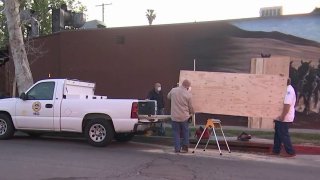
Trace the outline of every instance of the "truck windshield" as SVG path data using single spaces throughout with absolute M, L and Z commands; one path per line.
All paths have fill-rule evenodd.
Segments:
M 55 86 L 55 82 L 43 82 L 34 86 L 27 94 L 28 101 L 29 100 L 52 100 L 53 98 L 54 90 Z

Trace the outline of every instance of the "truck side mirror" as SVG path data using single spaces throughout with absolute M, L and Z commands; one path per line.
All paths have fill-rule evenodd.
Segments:
M 19 98 L 23 100 L 27 100 L 27 96 L 24 92 L 22 93 L 21 94 Z

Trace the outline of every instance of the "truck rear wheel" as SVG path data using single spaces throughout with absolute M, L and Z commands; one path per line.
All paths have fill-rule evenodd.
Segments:
M 114 137 L 114 130 L 111 124 L 111 123 L 104 119 L 94 119 L 90 121 L 89 121 L 85 127 L 85 135 L 87 139 L 89 144 L 98 147 L 103 147 L 108 145 L 109 144 L 110 144 Z
M 115 137 L 116 141 L 121 142 L 126 142 L 131 141 L 134 136 L 134 134 L 132 133 L 119 133 L 115 135 Z
M 0 114 L 0 140 L 4 140 L 12 138 L 14 134 L 14 126 L 12 122 L 10 117 L 4 114 Z

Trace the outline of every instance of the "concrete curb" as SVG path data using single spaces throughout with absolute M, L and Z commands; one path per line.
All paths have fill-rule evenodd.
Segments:
M 232 152 L 233 151 L 258 152 L 262 153 L 266 153 L 271 152 L 272 147 L 273 145 L 272 143 L 264 142 L 258 142 L 253 139 L 249 141 L 228 140 L 228 144 Z M 140 135 L 134 137 L 133 141 L 153 144 L 171 146 L 173 145 L 173 141 L 171 137 L 151 136 L 144 136 Z M 295 144 L 294 147 L 296 151 L 296 154 L 311 155 L 320 155 L 320 146 L 306 145 Z M 217 149 L 217 146 L 215 140 L 210 140 L 208 147 L 208 149 Z M 219 139 L 219 143 L 222 151 L 228 150 L 227 149 L 227 148 L 224 141 L 220 140 Z M 204 147 L 207 141 L 203 139 L 198 147 L 198 150 L 202 150 Z M 191 148 L 195 148 L 194 147 L 197 142 L 197 139 L 190 139 L 190 144 Z

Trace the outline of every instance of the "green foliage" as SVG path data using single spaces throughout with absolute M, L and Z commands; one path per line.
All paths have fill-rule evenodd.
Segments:
M 52 18 L 52 14 L 51 9 L 58 8 L 63 4 L 67 4 L 69 10 L 71 10 L 77 12 L 84 12 L 86 11 L 86 7 L 82 5 L 80 1 L 78 0 L 20 0 L 20 8 L 21 10 L 26 9 L 30 9 L 34 10 L 37 14 L 38 16 L 37 18 L 40 24 L 40 32 L 39 30 L 40 35 L 47 35 L 52 33 L 52 23 L 51 25 Z M 6 19 L 4 14 L 0 13 L 0 47 L 2 47 L 6 45 L 8 41 L 8 34 L 6 26 Z M 3 9 L 3 4 L 0 3 L 0 10 Z
M 67 4 L 68 8 L 69 9 L 73 11 L 79 12 L 83 12 L 87 10 L 86 9 L 81 3 L 79 0 L 33 0 L 26 4 L 26 5 L 31 9 L 37 12 L 38 16 L 38 20 L 40 21 L 40 35 L 47 35 L 52 33 L 51 28 L 51 24 L 52 18 L 51 9 L 59 8 L 62 4 Z

